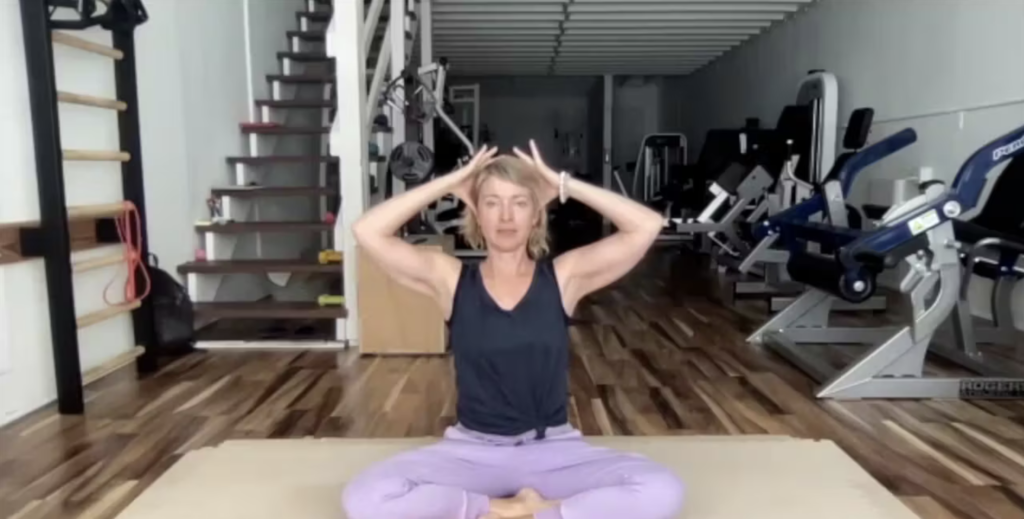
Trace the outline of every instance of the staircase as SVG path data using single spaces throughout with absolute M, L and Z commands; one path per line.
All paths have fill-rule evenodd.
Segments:
M 390 22 L 394 14 L 403 13 L 406 45 L 397 54 L 404 56 L 411 45 L 416 2 L 393 0 L 398 6 L 382 0 L 364 2 L 366 36 L 362 43 L 353 38 L 333 44 L 359 47 L 366 82 L 358 101 L 370 107 L 362 120 L 338 108 L 352 104 L 338 102 L 336 58 L 329 50 L 331 30 L 337 16 L 357 17 L 358 5 L 347 5 L 350 0 L 337 0 L 340 12 L 335 14 L 331 0 L 306 0 L 305 10 L 295 13 L 297 29 L 286 32 L 287 49 L 277 53 L 280 72 L 266 76 L 272 98 L 256 101 L 258 120 L 240 125 L 239 132 L 248 140 L 249 156 L 226 158 L 231 180 L 210 192 L 211 218 L 195 225 L 200 245 L 196 260 L 179 266 L 195 306 L 199 348 L 229 347 L 266 341 L 306 341 L 300 347 L 336 347 L 349 344 L 356 334 L 354 324 L 348 322 L 354 291 L 354 269 L 345 267 L 353 248 L 342 243 L 352 218 L 362 212 L 372 178 L 379 178 L 394 130 L 389 125 L 371 124 L 379 111 L 366 100 L 372 96 L 375 69 L 383 70 L 391 53 Z M 345 162 L 333 146 L 332 134 L 359 135 L 363 157 Z M 342 192 L 352 185 L 366 193 L 350 197 L 349 208 L 342 207 Z M 367 131 L 347 132 L 346 125 L 359 126 L 361 121 Z M 361 177 L 343 181 L 341 174 Z M 379 73 L 376 83 L 387 81 Z

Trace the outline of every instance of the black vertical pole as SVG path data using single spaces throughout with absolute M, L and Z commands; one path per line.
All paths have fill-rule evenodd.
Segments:
M 21 12 L 31 113 L 42 231 L 44 243 L 44 256 L 59 412 L 63 414 L 80 414 L 84 412 L 84 404 L 70 260 L 70 246 L 63 178 L 63 164 L 49 18 L 46 1 L 38 0 L 21 0 Z
M 117 98 L 127 104 L 127 110 L 118 113 L 120 149 L 130 154 L 130 161 L 122 163 L 122 189 L 125 200 L 134 204 L 138 210 L 141 236 L 139 251 L 143 262 L 148 262 L 148 239 L 139 116 L 139 104 L 136 71 L 136 60 L 134 40 L 134 27 L 112 30 L 113 45 L 123 53 L 123 58 L 115 62 L 115 79 Z M 141 306 L 132 312 L 135 343 L 145 348 L 145 353 L 137 359 L 136 368 L 139 373 L 150 373 L 157 370 L 157 360 L 152 297 L 146 297 L 141 302 Z M 134 274 L 137 288 L 145 290 L 145 280 L 137 270 Z

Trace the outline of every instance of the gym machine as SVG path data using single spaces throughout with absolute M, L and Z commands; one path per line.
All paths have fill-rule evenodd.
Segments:
M 796 105 L 809 107 L 811 114 L 811 136 L 808 160 L 804 163 L 806 167 L 806 176 L 797 172 L 797 177 L 811 183 L 819 183 L 823 181 L 826 174 L 832 170 L 836 159 L 835 146 L 837 139 L 838 117 L 838 82 L 834 75 L 822 70 L 812 70 L 799 86 Z
M 1010 376 L 1017 372 L 994 352 L 983 352 L 979 345 L 1000 346 L 1018 348 L 1024 343 L 1020 331 L 1015 328 L 1012 304 L 1014 287 L 1024 276 L 1024 268 L 1020 261 L 1024 256 L 1024 211 L 1020 202 L 1020 194 L 1024 188 L 1024 156 L 1018 156 L 1012 160 L 990 189 L 986 202 L 980 213 L 969 220 L 961 219 L 954 222 L 954 231 L 962 259 L 962 284 L 952 321 L 954 347 L 937 339 L 932 348 L 932 353 L 981 375 L 992 376 Z M 990 324 L 976 325 L 969 301 L 970 287 L 974 277 L 989 279 L 993 284 L 989 301 Z
M 391 81 L 382 93 L 382 102 L 392 105 L 409 118 L 424 124 L 433 124 L 435 117 L 441 120 L 445 128 L 460 144 L 464 151 L 455 162 L 456 167 L 475 153 L 476 146 L 454 122 L 448 112 L 449 105 L 445 102 L 447 62 L 443 60 L 414 69 L 407 69 L 402 76 Z M 435 151 L 418 141 L 407 141 L 398 144 L 390 152 L 387 165 L 392 177 L 402 181 L 408 186 L 421 185 L 435 174 L 436 158 Z M 458 222 L 439 222 L 438 214 L 456 206 L 455 200 L 442 200 L 428 208 L 413 225 L 419 226 L 416 233 L 429 232 L 440 234 Z M 407 101 L 400 107 L 390 93 L 406 82 L 411 82 L 414 86 L 413 94 L 407 99 L 422 99 L 422 101 Z M 392 185 L 390 178 L 386 181 L 385 196 L 391 197 Z
M 874 230 L 859 230 L 811 221 L 808 209 L 813 199 L 781 213 L 761 234 L 778 233 L 780 242 L 789 250 L 788 270 L 791 278 L 812 288 L 750 336 L 748 340 L 774 350 L 823 384 L 815 391 L 818 398 L 848 399 L 871 398 L 1018 398 L 1024 395 L 1024 379 L 983 377 L 924 377 L 924 361 L 937 329 L 952 314 L 960 298 L 963 277 L 954 230 L 955 219 L 980 207 L 983 192 L 996 167 L 1024 154 L 1024 126 L 985 145 L 966 160 L 948 189 L 941 180 L 922 183 L 922 194 L 890 209 Z M 852 303 L 864 302 L 874 294 L 879 273 L 907 265 L 898 289 L 908 297 L 911 308 L 910 322 L 897 328 L 838 328 L 828 326 L 829 302 L 840 299 Z M 904 148 L 916 140 L 915 131 L 908 129 L 895 134 L 850 158 L 838 173 L 840 182 L 852 182 L 857 173 L 892 150 Z M 800 344 L 871 344 L 870 349 L 836 373 L 827 362 L 809 354 Z M 829 255 L 810 252 L 806 246 L 810 242 L 835 251 Z M 1006 251 L 1015 250 L 1000 241 L 985 244 Z
M 449 87 L 448 102 L 453 106 L 453 118 L 457 121 L 462 132 L 468 136 L 474 147 L 479 147 L 481 143 L 480 108 L 480 88 L 478 83 L 468 85 L 454 85 Z
M 687 140 L 685 135 L 680 133 L 657 133 L 646 135 L 641 142 L 636 161 L 633 165 L 630 179 L 624 181 L 617 167 L 611 171 L 616 186 L 622 195 L 645 204 L 661 212 L 666 221 L 670 220 L 675 212 L 679 211 L 678 194 L 693 187 L 693 178 L 687 178 L 684 172 L 687 160 Z M 680 236 L 667 235 L 663 233 L 659 238 L 659 242 L 679 241 Z M 690 239 L 687 235 L 681 238 Z
M 827 174 L 835 168 L 835 146 L 838 112 L 838 82 L 833 74 L 819 70 L 812 70 L 799 84 L 795 105 L 785 107 L 774 131 L 762 132 L 754 146 L 760 148 L 760 154 L 769 158 L 760 160 L 775 178 L 774 189 L 766 193 L 740 223 L 745 231 L 751 230 L 767 215 L 773 215 L 813 195 Z M 718 270 L 720 290 L 724 301 L 731 303 L 738 297 L 768 298 L 769 306 L 773 312 L 787 304 L 804 288 L 790 280 L 780 262 L 784 263 L 785 258 L 770 256 L 775 262 L 740 269 L 745 257 L 749 256 L 752 247 L 751 232 L 745 232 L 739 242 L 731 241 L 726 246 L 712 233 L 704 243 L 704 250 L 712 253 Z
M 711 147 L 723 153 L 725 157 L 718 157 L 713 162 L 718 169 L 707 189 L 714 197 L 701 211 L 697 217 L 685 221 L 681 218 L 668 218 L 669 231 L 663 234 L 663 240 L 672 237 L 677 241 L 692 240 L 695 234 L 702 234 L 726 250 L 741 250 L 746 246 L 739 235 L 738 223 L 744 214 L 763 200 L 765 193 L 775 184 L 775 176 L 769 171 L 770 167 L 762 161 L 762 154 L 756 143 L 760 130 L 745 129 L 736 132 L 724 131 L 708 132 L 704 149 Z M 701 161 L 707 156 L 702 153 Z
M 779 192 L 768 198 L 781 201 L 770 204 L 784 209 L 800 205 L 812 221 L 824 220 L 837 227 L 861 228 L 866 222 L 863 211 L 846 203 L 846 198 L 850 191 L 855 174 L 843 168 L 855 158 L 866 143 L 873 119 L 873 109 L 861 108 L 851 114 L 843 142 L 846 151 L 835 160 L 832 170 L 825 177 L 822 183 L 815 185 L 808 184 L 807 195 L 801 194 L 803 181 L 795 177 L 793 168 L 787 166 L 778 184 Z M 774 268 L 786 264 L 789 258 L 788 250 L 772 248 L 780 236 L 776 233 L 771 233 L 763 237 L 736 268 L 740 273 L 748 274 L 761 265 L 766 272 L 774 272 Z M 877 296 L 859 305 L 850 306 L 839 304 L 844 310 L 885 310 L 887 300 L 882 296 Z M 880 146 L 865 151 L 865 155 L 880 160 L 902 149 Z M 794 300 L 790 297 L 781 296 L 770 299 L 770 311 L 776 311 L 786 307 Z M 769 229 L 782 217 L 781 212 L 776 211 L 758 225 Z M 868 167 L 871 163 L 859 160 L 855 162 L 857 168 Z M 798 204 L 791 203 L 801 197 L 805 199 Z
M 440 174 L 444 174 L 464 164 L 476 151 L 476 142 L 468 137 L 461 127 L 453 121 L 451 114 L 457 113 L 457 107 L 469 102 L 473 127 L 471 131 L 475 140 L 479 138 L 478 88 L 469 98 L 459 92 L 471 87 L 456 86 L 446 90 L 447 61 L 442 58 L 439 62 L 406 71 L 401 78 L 392 81 L 385 91 L 384 102 L 396 103 L 386 94 L 398 85 L 408 81 L 416 87 L 409 99 L 423 98 L 418 102 L 407 102 L 400 112 L 423 124 L 432 124 L 437 117 L 443 125 L 435 133 L 435 147 L 439 149 L 445 142 L 445 135 L 451 135 L 452 145 L 461 148 L 452 164 L 444 163 Z M 388 166 L 392 177 L 399 179 L 409 186 L 420 185 L 438 173 L 438 153 L 420 142 L 406 141 L 394 147 L 388 157 Z M 456 234 L 461 224 L 461 203 L 453 196 L 448 196 L 430 205 L 415 219 L 406 225 L 406 234 Z M 473 257 L 482 255 L 483 251 L 457 247 L 453 254 L 460 257 Z M 446 102 L 445 92 L 460 95 L 457 103 Z M 385 192 L 390 197 L 391 187 L 390 177 Z
M 647 204 L 651 204 L 661 200 L 662 190 L 671 183 L 681 181 L 678 174 L 682 165 L 686 164 L 687 158 L 687 140 L 684 134 L 678 133 L 658 133 L 646 135 L 642 141 L 633 173 L 629 193 L 629 197 Z M 615 171 L 616 180 L 622 189 L 622 180 Z
M 808 107 L 796 105 L 784 107 L 774 130 L 747 130 L 740 134 L 742 157 L 728 168 L 727 172 L 739 165 L 750 170 L 743 182 L 748 183 L 750 179 L 763 179 L 764 183 L 756 186 L 750 204 L 739 209 L 747 211 L 743 220 L 735 223 L 731 243 L 723 243 L 713 232 L 707 235 L 711 245 L 718 245 L 717 249 L 710 250 L 720 266 L 736 270 L 740 258 L 749 248 L 749 232 L 765 215 L 774 214 L 789 206 L 791 196 L 784 192 L 789 186 L 782 181 L 787 175 L 791 177 L 800 166 L 802 157 L 810 147 L 810 127 L 811 113 Z M 728 203 L 728 189 L 716 182 L 710 190 L 717 195 L 705 212 L 712 210 L 714 205 Z M 770 175 L 770 180 L 764 174 Z
M 831 169 L 835 159 L 835 135 L 837 124 L 838 98 L 838 84 L 834 75 L 823 71 L 812 71 L 799 85 L 796 105 L 787 106 L 781 115 L 775 132 L 784 131 L 787 135 L 771 137 L 773 131 L 747 127 L 738 133 L 740 157 L 748 155 L 748 150 L 779 157 L 781 145 L 791 144 L 794 148 L 782 153 L 784 162 L 796 155 L 799 159 L 792 176 L 809 184 L 818 182 Z M 781 174 L 782 162 L 770 168 L 760 167 L 756 159 L 747 161 L 733 160 L 722 169 L 711 173 L 718 177 L 707 187 L 713 198 L 696 219 L 687 222 L 675 221 L 674 232 L 709 234 L 709 238 L 733 256 L 741 255 L 747 247 L 735 234 L 735 222 L 746 211 L 754 208 L 757 217 L 764 214 L 765 208 L 758 208 Z M 726 207 L 726 215 L 715 221 L 714 215 Z M 725 234 L 724 241 L 718 238 L 716 233 Z

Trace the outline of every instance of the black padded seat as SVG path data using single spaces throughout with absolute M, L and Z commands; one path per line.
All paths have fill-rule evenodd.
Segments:
M 987 238 L 996 238 L 1024 245 L 1024 205 L 1021 201 L 1021 195 L 1024 191 L 1024 158 L 1018 156 L 1008 164 L 995 182 L 982 210 L 976 217 L 969 221 L 954 220 L 954 230 L 957 241 L 970 245 Z M 996 279 L 1003 275 L 996 266 L 986 262 L 976 262 L 974 270 L 975 275 L 990 279 Z

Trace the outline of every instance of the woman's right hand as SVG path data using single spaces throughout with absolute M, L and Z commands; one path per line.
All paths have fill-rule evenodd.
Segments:
M 451 191 L 452 194 L 460 199 L 468 207 L 475 213 L 476 209 L 471 196 L 472 189 L 475 178 L 475 174 L 484 168 L 492 162 L 498 150 L 497 146 L 492 148 L 484 145 L 468 163 L 461 168 L 449 174 L 454 185 Z

